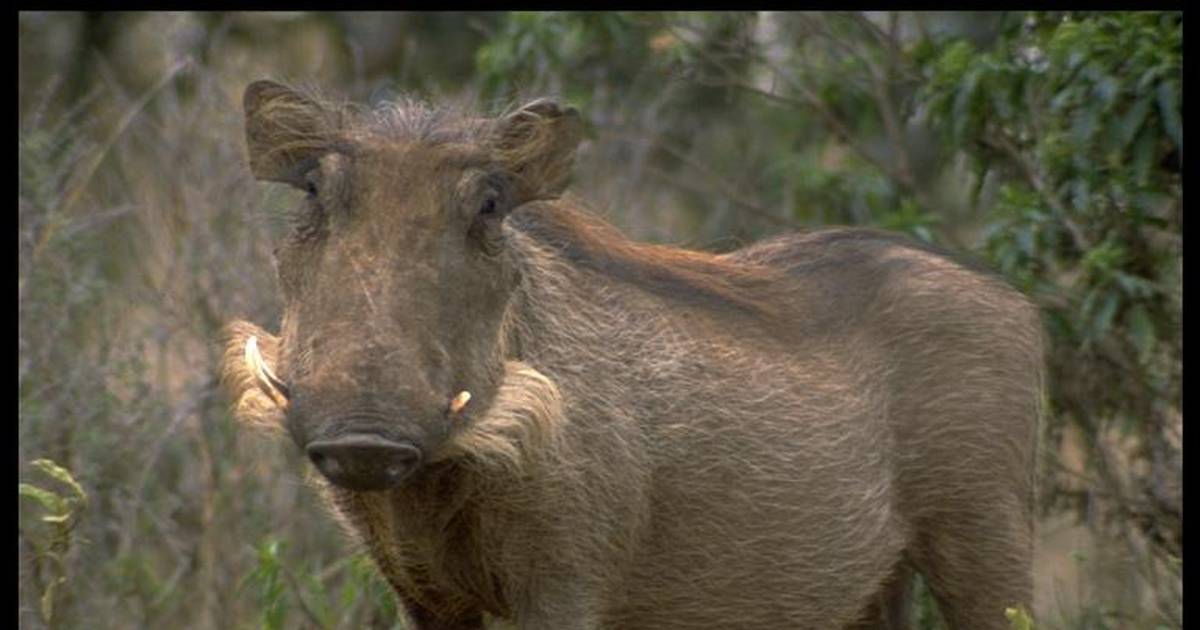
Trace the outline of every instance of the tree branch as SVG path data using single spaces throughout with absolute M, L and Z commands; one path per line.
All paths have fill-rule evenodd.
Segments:
M 1081 253 L 1089 251 L 1093 246 L 1083 231 L 1070 217 L 1069 210 L 1057 195 L 1045 182 L 1035 164 L 1002 132 L 986 133 L 981 139 L 986 146 L 1000 151 L 1017 165 L 1026 181 L 1059 215 L 1059 219 L 1067 229 L 1075 246 Z
M 659 149 L 684 163 L 696 171 L 707 181 L 714 183 L 724 197 L 754 214 L 779 225 L 794 228 L 804 227 L 802 223 L 788 217 L 779 216 L 744 194 L 738 187 L 686 152 L 667 143 L 663 139 L 646 134 L 615 127 L 603 127 L 599 129 L 609 136 L 623 141 Z M 652 169 L 652 174 L 671 183 L 676 186 L 693 192 L 706 193 L 711 192 L 693 184 L 683 182 L 658 169 Z

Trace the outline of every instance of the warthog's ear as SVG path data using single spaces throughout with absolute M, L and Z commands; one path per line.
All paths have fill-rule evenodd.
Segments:
M 574 153 L 582 137 L 582 122 L 576 109 L 562 105 L 552 99 L 537 99 L 498 121 L 493 145 L 500 159 L 519 179 L 517 203 L 558 196 L 566 186 L 572 171 Z
M 282 182 L 302 187 L 304 174 L 316 165 L 318 159 L 329 150 L 332 127 L 335 123 L 334 114 L 315 101 L 284 85 L 272 81 L 260 80 L 249 85 L 244 94 L 243 103 L 246 120 L 246 137 L 251 170 L 257 179 Z

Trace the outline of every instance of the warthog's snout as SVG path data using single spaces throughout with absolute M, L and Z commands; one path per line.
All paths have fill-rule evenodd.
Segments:
M 395 442 L 375 435 L 358 433 L 314 442 L 307 446 L 306 451 L 313 463 L 328 480 L 337 486 L 356 491 L 373 491 L 384 490 L 394 487 L 418 467 L 421 460 L 421 451 L 409 441 Z

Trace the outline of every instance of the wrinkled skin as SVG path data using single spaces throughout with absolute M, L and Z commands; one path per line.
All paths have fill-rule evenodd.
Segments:
M 526 628 L 905 628 L 912 576 L 922 572 L 952 628 L 1007 628 L 1004 607 L 1031 604 L 1033 478 L 1042 388 L 1041 328 L 1035 308 L 1001 281 L 896 236 L 863 230 L 830 230 L 780 237 L 722 256 L 635 243 L 561 195 L 581 133 L 578 113 L 545 99 L 494 119 L 451 116 L 409 102 L 372 113 L 336 105 L 265 80 L 249 86 L 245 99 L 250 166 L 256 176 L 307 191 L 294 231 L 276 251 L 285 314 L 278 336 L 242 321 L 227 327 L 224 374 L 242 422 L 284 429 L 314 463 L 313 479 L 342 523 L 363 542 L 419 628 L 478 628 L 489 615 Z

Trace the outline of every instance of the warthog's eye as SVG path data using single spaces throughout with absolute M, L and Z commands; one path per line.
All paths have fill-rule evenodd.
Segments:
M 304 202 L 292 208 L 289 213 L 289 222 L 293 228 L 290 237 L 293 241 L 303 242 L 308 241 L 319 234 L 325 223 L 326 216 L 324 206 L 327 200 L 322 200 L 322 175 L 319 169 L 314 169 L 305 175 L 299 186 L 305 193 Z
M 469 167 L 462 175 L 455 192 L 459 215 L 466 222 L 468 238 L 486 254 L 498 253 L 503 243 L 502 226 L 503 220 L 511 209 L 510 185 L 506 174 Z
M 315 175 L 316 174 L 311 172 L 305 177 L 304 184 L 304 189 L 307 195 L 311 199 L 315 199 L 319 191 Z

